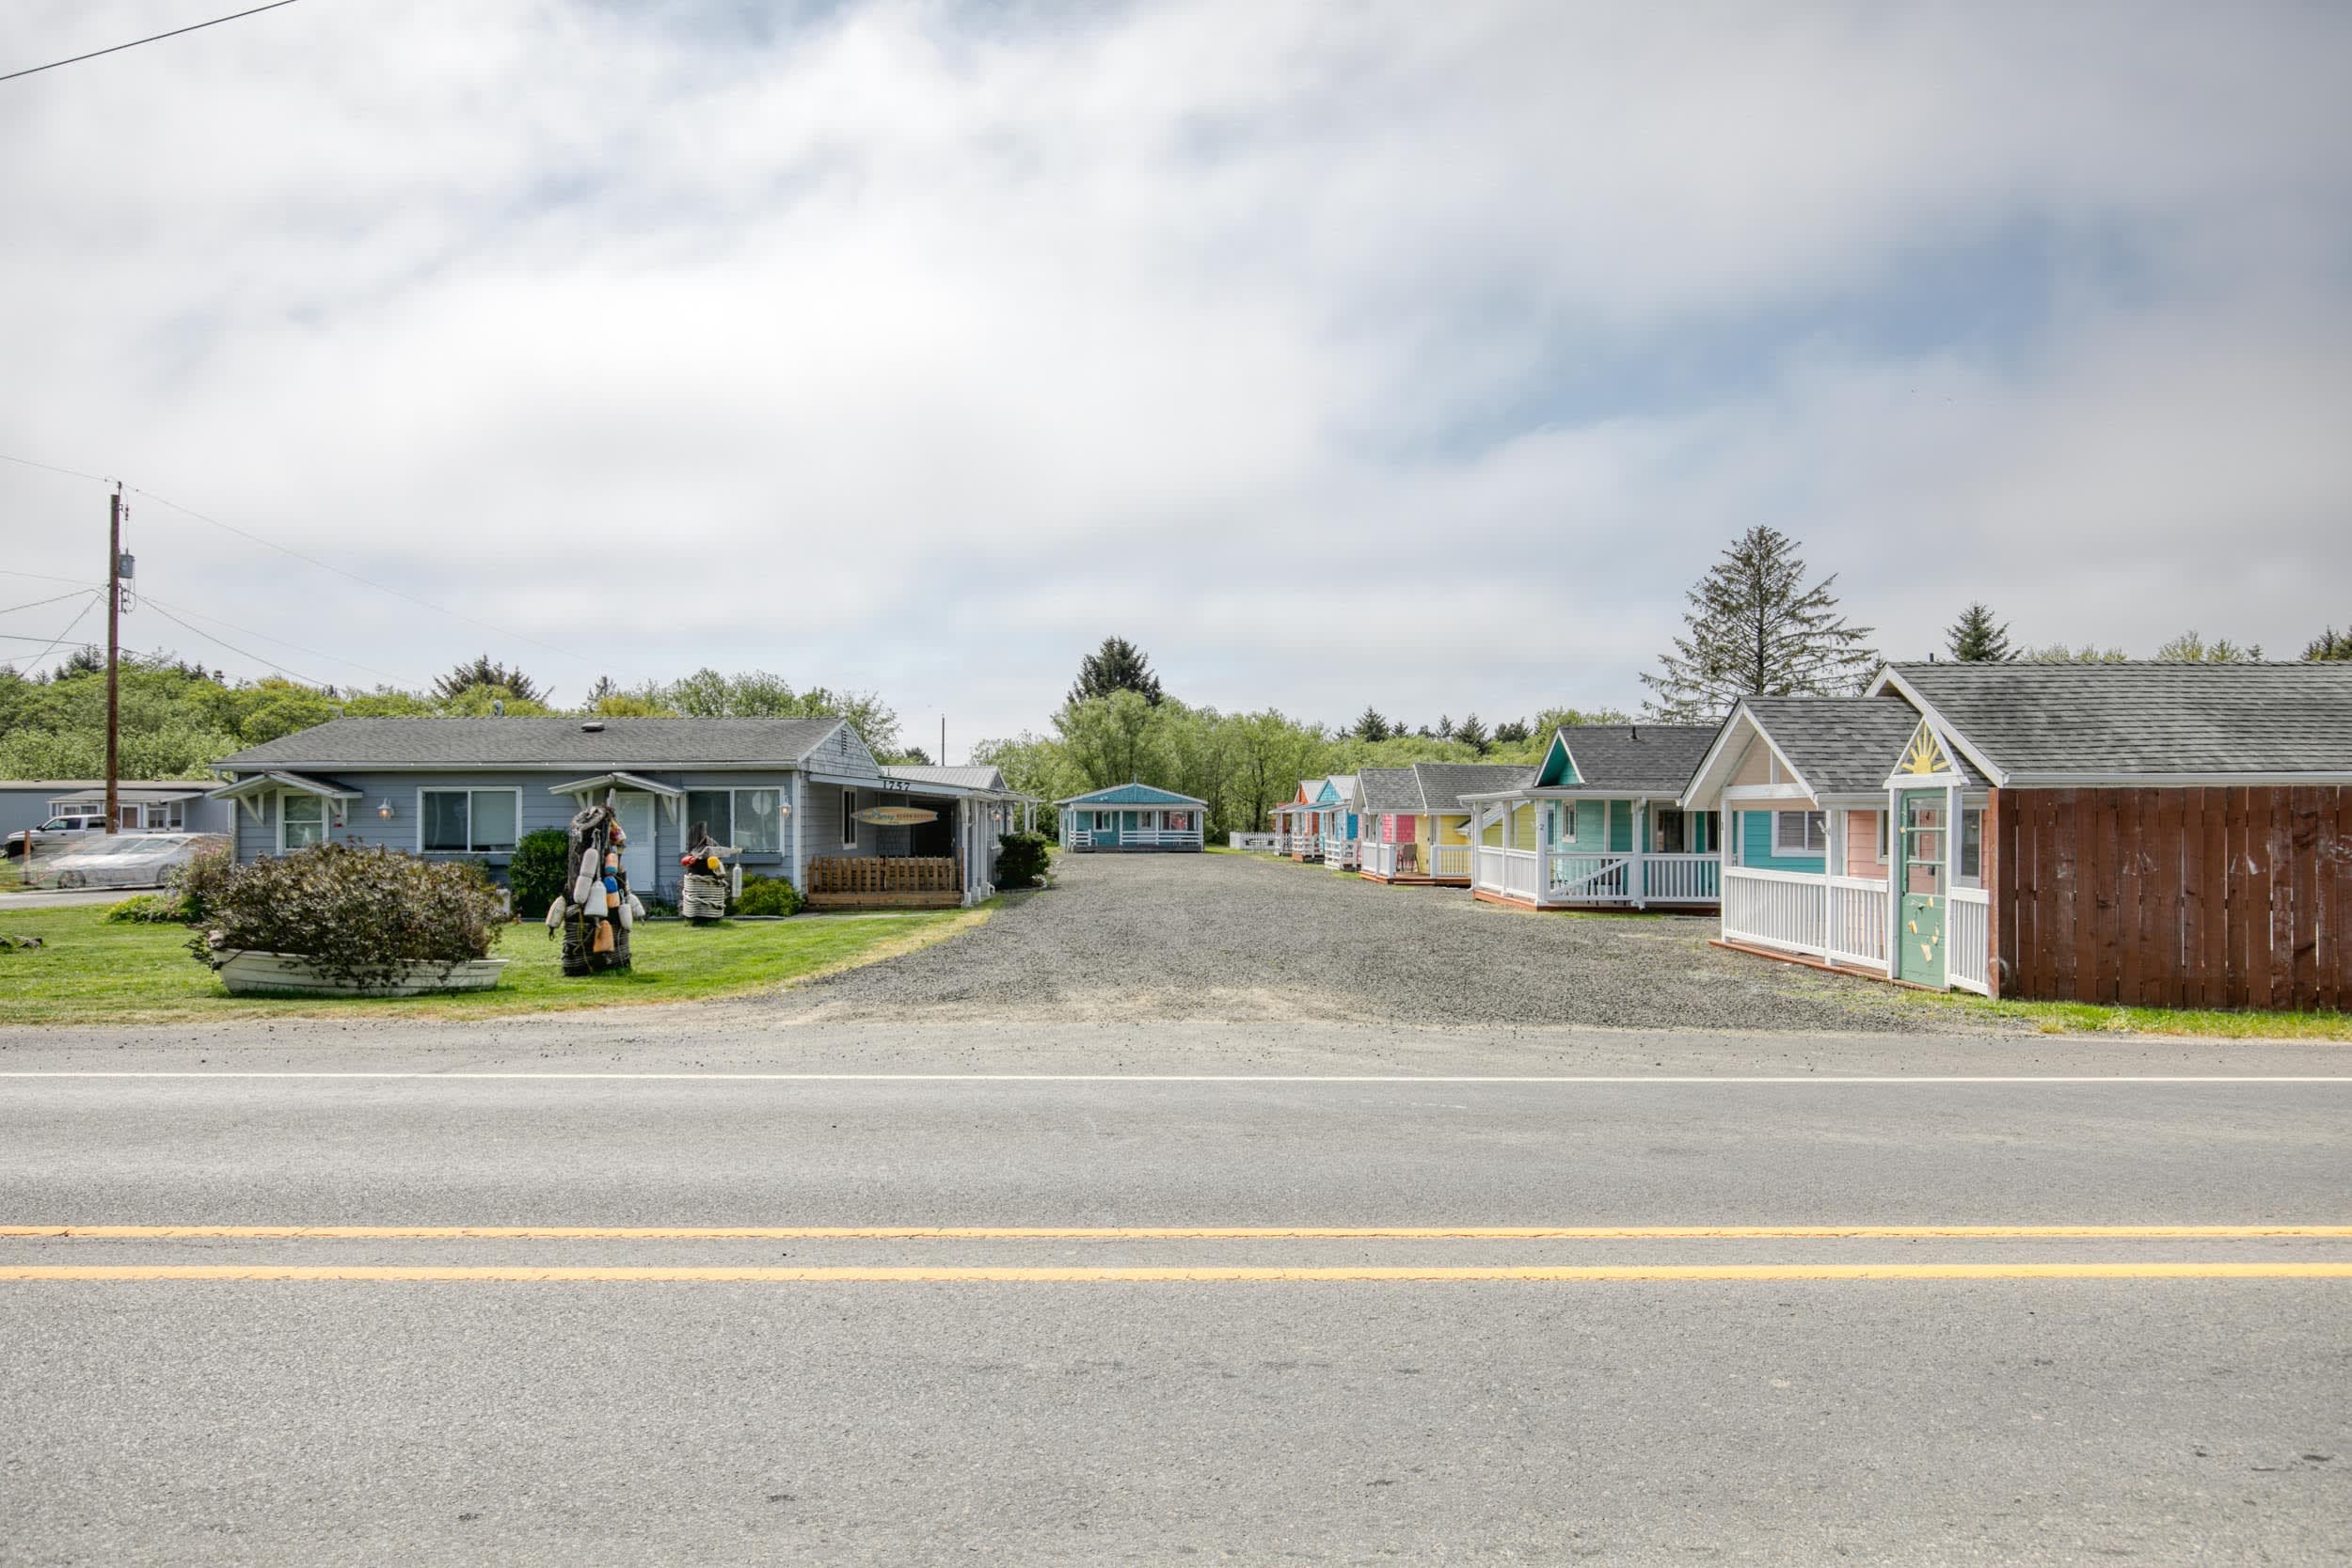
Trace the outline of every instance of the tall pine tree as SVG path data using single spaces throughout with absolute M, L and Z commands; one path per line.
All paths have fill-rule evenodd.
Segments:
M 1097 651 L 1083 657 L 1078 678 L 1070 693 L 1070 702 L 1082 703 L 1092 698 L 1106 697 L 1118 690 L 1134 690 L 1154 707 L 1164 701 L 1165 694 L 1143 652 L 1123 638 L 1106 637 Z
M 1390 721 L 1369 705 L 1353 725 L 1353 734 L 1358 740 L 1375 743 L 1388 740 L 1396 730 Z
M 2308 661 L 2352 661 L 2352 630 L 2339 635 L 2331 626 L 2306 646 L 2301 657 Z
M 2008 623 L 1995 623 L 1990 608 L 1980 602 L 1972 602 L 1947 632 L 1947 648 L 1952 657 L 1959 662 L 1994 662 L 2014 660 L 2018 656 L 2010 643 Z
M 1771 527 L 1757 526 L 1729 546 L 1721 559 L 1687 594 L 1686 631 L 1661 658 L 1661 673 L 1641 676 L 1651 691 L 1646 710 L 1657 721 L 1689 722 L 1717 720 L 1742 695 L 1840 694 L 1858 690 L 1879 662 L 1867 641 L 1873 628 L 1849 626 L 1831 592 L 1835 575 L 1810 585 L 1796 543 Z

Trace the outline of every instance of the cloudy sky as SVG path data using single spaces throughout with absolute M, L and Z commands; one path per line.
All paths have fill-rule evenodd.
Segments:
M 222 640 L 316 680 L 414 683 L 485 645 L 574 698 L 601 673 L 628 683 L 709 664 L 886 693 L 927 742 L 946 712 L 952 747 L 1043 722 L 1089 646 L 1128 635 L 1186 700 L 1343 721 L 1370 702 L 1408 720 L 1634 702 L 1691 582 L 1731 534 L 1760 521 L 1793 533 L 1891 657 L 1924 656 L 1962 604 L 1984 597 L 2029 641 L 2094 641 L 2143 652 L 2189 625 L 2287 654 L 2352 610 L 2352 17 L 2344 6 L 1320 4 L 944 5 L 306 0 L 275 12 L 0 87 L 0 452 L 110 477 L 456 613 L 424 609 L 133 496 L 142 590 Z M 0 462 L 6 567 L 85 578 L 103 562 L 103 486 Z M 236 9 L 203 0 L 9 0 L 0 71 Z M 260 672 L 147 610 L 125 635 Z M 0 617 L 8 634 L 55 636 L 69 604 Z M 0 604 L 70 589 L 14 575 Z

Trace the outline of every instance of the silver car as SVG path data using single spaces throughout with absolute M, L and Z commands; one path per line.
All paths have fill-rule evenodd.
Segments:
M 42 884 L 61 889 L 96 888 L 152 888 L 165 886 L 171 872 L 207 848 L 228 848 L 229 839 L 221 834 L 149 832 L 107 837 L 94 843 L 76 846 L 37 865 L 36 876 Z

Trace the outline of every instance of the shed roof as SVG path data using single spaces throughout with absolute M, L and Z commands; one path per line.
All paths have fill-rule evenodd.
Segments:
M 458 767 L 676 768 L 700 765 L 799 764 L 844 724 L 839 719 L 605 719 L 502 717 L 495 718 L 348 718 L 332 721 L 237 752 L 215 765 L 237 772 L 284 768 Z
M 1615 789 L 1677 794 L 1684 788 L 1718 733 L 1720 725 L 1638 724 L 1634 725 L 1585 725 L 1559 728 L 1554 737 L 1566 747 L 1578 775 L 1575 787 L 1597 790 Z
M 2144 662 L 2107 664 L 2004 662 L 1896 664 L 1882 673 L 1873 689 L 1898 690 L 1925 706 L 1970 757 L 2002 784 L 2125 783 L 2293 777 L 2352 781 L 2352 662 L 2210 664 Z
M 1359 769 L 1358 776 L 1366 812 L 1418 815 L 1427 810 L 1420 781 L 1413 767 L 1393 768 L 1370 767 Z
M 1205 802 L 1195 798 L 1138 783 L 1130 783 L 1057 800 L 1057 805 L 1091 804 L 1134 805 L 1184 805 L 1205 807 Z
M 1412 765 L 1428 811 L 1453 814 L 1469 810 L 1460 801 L 1464 795 L 1525 788 L 1536 776 L 1537 768 L 1519 765 L 1425 763 Z
M 983 793 L 1011 793 L 1000 770 L 993 766 L 980 765 L 947 767 L 932 765 L 882 765 L 881 771 L 889 778 Z

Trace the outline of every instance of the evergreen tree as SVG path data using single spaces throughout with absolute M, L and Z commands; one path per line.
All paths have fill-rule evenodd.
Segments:
M 1947 648 L 1952 657 L 1959 662 L 1991 662 L 2009 661 L 2018 657 L 2010 642 L 2008 623 L 1996 624 L 1989 608 L 1980 602 L 1972 602 L 1954 625 L 1947 629 Z
M 1529 739 L 1532 732 L 1528 721 L 1515 720 L 1498 723 L 1494 728 L 1492 737 L 1493 743 L 1498 746 L 1514 746 L 1521 744 Z
M 2340 635 L 2330 626 L 2319 637 L 2307 645 L 2301 657 L 2307 661 L 2352 661 L 2352 630 Z
M 471 661 L 460 663 L 436 681 L 436 693 L 445 700 L 456 698 L 472 688 L 483 687 L 499 688 L 505 694 L 526 703 L 544 703 L 546 691 L 519 669 L 511 669 L 490 659 L 485 651 Z
M 2101 648 L 2095 644 L 2084 644 L 2078 649 L 2062 642 L 2026 650 L 2022 657 L 2025 661 L 2042 663 L 2113 663 L 2127 662 L 2128 657 L 2121 647 Z
M 2261 662 L 2262 649 L 2259 644 L 2241 646 L 2223 637 L 2209 643 L 2193 627 L 2160 646 L 2153 657 L 2161 662 L 2211 663 Z
M 1858 690 L 1880 661 L 1867 641 L 1872 628 L 1848 625 L 1831 591 L 1836 576 L 1806 586 L 1807 568 L 1797 553 L 1799 544 L 1769 527 L 1757 526 L 1728 546 L 1721 559 L 1687 594 L 1686 634 L 1676 638 L 1673 651 L 1661 657 L 1661 673 L 1641 676 L 1652 692 L 1646 707 L 1651 717 L 1667 722 L 1718 720 L 1741 695 L 1840 694 Z
M 1429 733 L 1433 738 L 1443 740 L 1454 738 L 1455 727 L 1450 717 L 1441 714 L 1435 730 Z
M 1374 743 L 1388 740 L 1397 729 L 1373 706 L 1369 705 L 1355 722 L 1353 733 L 1357 739 Z
M 1156 707 L 1165 699 L 1164 689 L 1142 651 L 1120 637 L 1106 637 L 1097 651 L 1083 657 L 1078 678 L 1069 695 L 1070 703 L 1079 704 L 1120 690 L 1134 691 Z
M 1452 738 L 1471 747 L 1482 756 L 1493 743 L 1485 725 L 1472 711 L 1453 731 Z

